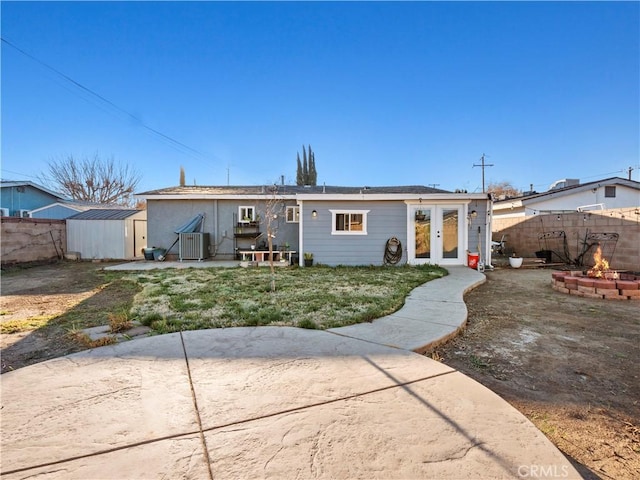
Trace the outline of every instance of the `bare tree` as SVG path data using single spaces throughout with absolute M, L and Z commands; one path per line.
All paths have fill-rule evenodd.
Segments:
M 42 181 L 61 193 L 75 200 L 106 204 L 116 204 L 124 206 L 130 206 L 134 204 L 133 194 L 141 178 L 139 173 L 125 164 L 116 163 L 113 157 L 103 159 L 97 153 L 92 157 L 84 157 L 77 159 L 72 154 L 64 158 L 52 159 L 48 162 L 48 170 L 42 177 Z
M 513 186 L 512 184 L 506 181 L 496 183 L 494 182 L 488 184 L 487 192 L 492 194 L 493 198 L 500 198 L 517 197 L 522 195 L 522 191 Z
M 275 184 L 268 188 L 269 195 L 265 202 L 264 215 L 264 221 L 266 229 L 268 246 L 271 277 L 270 287 L 272 292 L 275 292 L 276 288 L 276 271 L 273 258 L 273 240 L 276 236 L 278 228 L 278 224 L 279 220 L 282 216 L 284 209 L 283 201 L 278 194 L 278 188 Z

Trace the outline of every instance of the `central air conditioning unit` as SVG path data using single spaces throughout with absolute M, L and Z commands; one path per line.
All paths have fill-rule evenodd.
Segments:
M 31 213 L 29 210 L 25 209 L 20 209 L 19 212 L 19 217 L 24 218 L 29 218 L 31 217 Z
M 209 246 L 209 233 L 179 233 L 179 261 L 188 260 L 196 260 L 201 261 L 206 258 L 208 258 Z
M 1 213 L 1 216 L 4 217 L 8 217 L 9 215 L 9 209 L 7 208 L 2 208 L 0 209 Z

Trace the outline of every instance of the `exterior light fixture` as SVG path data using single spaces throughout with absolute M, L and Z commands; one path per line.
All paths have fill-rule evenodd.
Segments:
M 316 218 L 318 214 L 317 210 L 314 209 L 312 212 L 312 217 Z

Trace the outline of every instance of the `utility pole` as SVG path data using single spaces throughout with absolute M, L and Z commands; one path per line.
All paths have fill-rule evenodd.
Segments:
M 628 180 L 631 180 L 632 175 L 632 171 L 635 170 L 631 167 L 628 167 Z
M 427 184 L 427 186 L 434 188 L 438 186 L 440 186 L 440 184 Z
M 495 165 L 491 164 L 486 164 L 485 161 L 485 155 L 483 152 L 481 159 L 481 164 L 474 164 L 473 167 L 479 166 L 482 167 L 482 192 L 485 193 L 485 167 L 491 167 Z

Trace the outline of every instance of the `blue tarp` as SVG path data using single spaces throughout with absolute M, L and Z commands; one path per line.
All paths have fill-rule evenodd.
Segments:
M 175 230 L 175 234 L 186 233 L 192 233 L 201 231 L 202 224 L 204 219 L 205 215 L 204 213 L 200 213 L 194 217 L 186 223 L 181 226 Z

